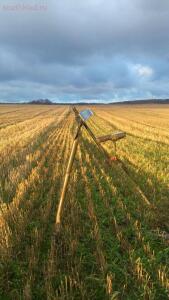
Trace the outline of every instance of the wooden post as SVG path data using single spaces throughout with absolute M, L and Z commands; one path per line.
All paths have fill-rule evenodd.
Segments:
M 59 230 L 60 226 L 61 219 L 61 215 L 63 206 L 63 204 L 65 197 L 69 181 L 70 175 L 72 168 L 76 153 L 79 139 L 79 135 L 81 128 L 83 124 L 84 123 L 80 122 L 78 127 L 76 135 L 74 139 L 71 152 L 68 163 L 66 171 L 66 173 L 63 186 L 59 203 L 56 216 L 56 229 Z
M 114 141 L 114 146 L 115 154 L 116 156 L 116 141 Z
M 110 159 L 109 154 L 107 152 L 102 146 L 97 139 L 92 131 L 88 126 L 85 121 L 84 121 L 80 118 L 78 110 L 77 111 L 76 107 L 73 107 L 73 110 L 75 114 L 75 116 L 77 120 L 77 121 L 81 120 L 82 124 L 89 134 L 98 147 L 99 149 L 106 159 L 106 163 L 107 161 L 110 165 L 110 161 L 109 161 Z

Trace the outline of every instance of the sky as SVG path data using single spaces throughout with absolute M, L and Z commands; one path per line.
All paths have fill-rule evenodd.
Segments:
M 0 0 L 0 102 L 20 102 L 47 98 L 55 102 L 76 102 L 80 101 L 95 102 L 110 102 L 141 99 L 164 98 L 169 98 L 169 0 L 58 0 Z

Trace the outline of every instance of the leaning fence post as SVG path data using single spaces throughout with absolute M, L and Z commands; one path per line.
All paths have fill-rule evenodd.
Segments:
M 82 122 L 80 122 L 78 126 L 77 132 L 74 139 L 72 147 L 71 152 L 68 163 L 65 176 L 62 190 L 61 194 L 57 211 L 56 218 L 56 229 L 59 230 L 61 219 L 61 215 L 64 201 L 68 185 L 69 181 L 70 175 L 72 168 L 76 153 L 78 144 L 80 131 L 82 126 Z
M 116 148 L 116 141 L 122 138 L 126 135 L 124 132 L 117 132 L 113 134 L 99 137 L 96 137 L 86 122 L 93 114 L 92 110 L 87 109 L 80 112 L 74 107 L 73 108 L 73 112 L 74 110 L 76 120 L 78 124 L 78 126 L 76 134 L 73 143 L 67 167 L 63 185 L 60 198 L 59 203 L 56 214 L 56 218 L 55 223 L 56 227 L 56 231 L 59 231 L 60 227 L 62 210 L 65 197 L 69 181 L 70 175 L 75 157 L 79 140 L 79 136 L 82 125 L 86 129 L 88 133 L 98 147 L 101 153 L 104 154 L 107 163 L 111 164 L 111 158 L 107 152 L 101 144 L 103 142 L 110 141 L 110 140 L 114 142 Z

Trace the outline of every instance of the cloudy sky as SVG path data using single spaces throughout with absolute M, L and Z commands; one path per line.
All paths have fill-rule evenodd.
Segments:
M 6 102 L 27 101 L 40 98 L 48 98 L 54 101 L 110 101 L 169 97 L 169 0 L 64 0 L 13 0 L 0 0 L 0 102 Z

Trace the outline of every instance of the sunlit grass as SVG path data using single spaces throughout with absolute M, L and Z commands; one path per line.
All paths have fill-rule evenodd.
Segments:
M 89 126 L 97 136 L 111 133 L 118 128 L 127 132 L 127 138 L 117 143 L 117 153 L 125 167 L 118 162 L 112 162 L 112 167 L 108 167 L 99 151 L 86 132 L 82 130 L 80 141 L 62 215 L 62 226 L 60 234 L 56 237 L 54 233 L 55 223 L 55 215 L 63 180 L 76 126 L 73 114 L 68 107 L 50 106 L 5 106 L 0 107 L 0 260 L 0 299 L 61 299 L 96 299 L 100 300 L 111 299 L 169 299 L 169 220 L 168 216 L 169 178 L 169 161 L 168 157 L 169 135 L 168 131 L 169 117 L 169 107 L 162 105 L 118 106 L 99 106 L 91 108 L 96 112 L 89 122 Z M 114 146 L 109 142 L 104 146 L 110 155 L 114 155 Z

